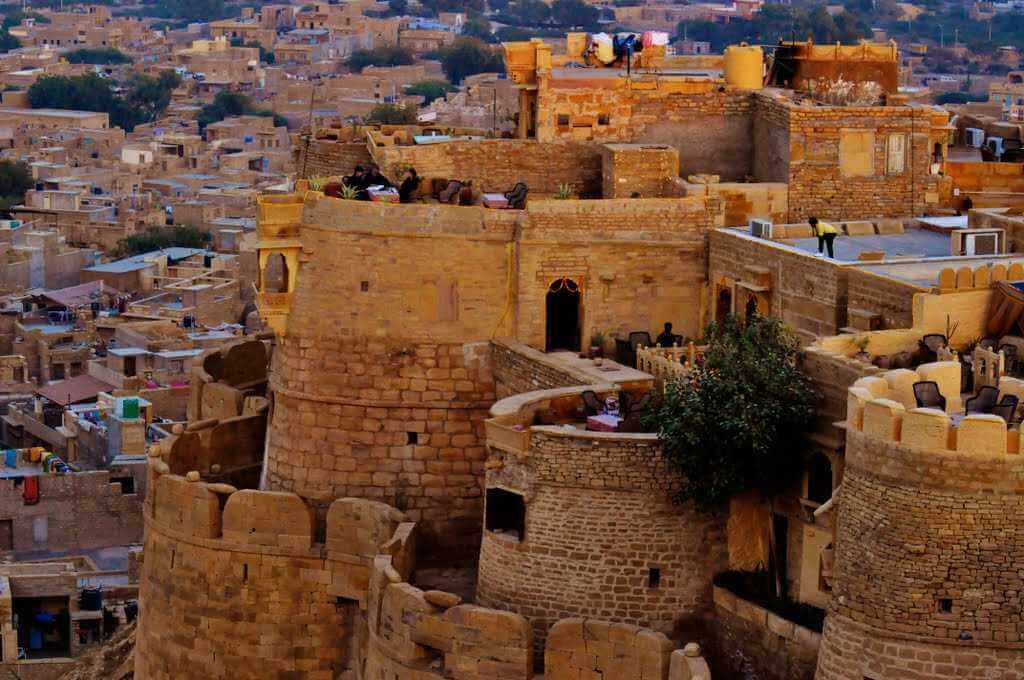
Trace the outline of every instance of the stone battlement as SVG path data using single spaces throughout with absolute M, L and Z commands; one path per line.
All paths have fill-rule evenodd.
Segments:
M 145 505 L 146 520 L 152 529 L 208 548 L 229 551 L 310 556 L 347 561 L 353 556 L 368 559 L 382 552 L 389 553 L 407 576 L 413 563 L 412 540 L 413 523 L 406 522 L 401 512 L 383 503 L 349 498 L 340 498 L 331 503 L 324 522 L 319 527 L 315 510 L 295 493 L 238 489 L 226 484 L 208 482 L 163 472 L 158 461 L 151 465 L 154 477 Z
M 901 444 L 907 448 L 935 453 L 956 453 L 991 457 L 1020 453 L 1019 430 L 1007 427 L 1007 422 L 998 416 L 987 414 L 970 414 L 965 417 L 953 416 L 933 408 L 917 408 L 912 385 L 919 381 L 935 381 L 947 400 L 947 409 L 952 413 L 959 411 L 959 393 L 960 365 L 957 361 L 925 363 L 916 370 L 898 369 L 860 378 L 848 390 L 847 431 L 862 432 L 866 438 L 877 440 L 884 444 Z M 949 403 L 955 399 L 955 406 Z

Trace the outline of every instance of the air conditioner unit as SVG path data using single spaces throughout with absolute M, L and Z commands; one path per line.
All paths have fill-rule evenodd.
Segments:
M 965 141 L 968 146 L 979 148 L 984 144 L 985 138 L 985 134 L 984 130 L 976 128 L 965 128 Z
M 772 222 L 768 220 L 758 219 L 751 219 L 749 223 L 751 235 L 759 238 L 770 239 L 772 238 Z
M 986 232 L 966 234 L 963 235 L 963 255 L 996 255 L 1000 253 L 999 242 L 1000 236 L 1000 232 L 996 231 Z

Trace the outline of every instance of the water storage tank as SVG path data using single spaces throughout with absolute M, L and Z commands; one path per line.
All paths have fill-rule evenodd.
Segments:
M 727 84 L 736 88 L 752 90 L 761 89 L 763 82 L 763 53 L 761 47 L 744 44 L 728 46 L 724 54 L 724 75 Z

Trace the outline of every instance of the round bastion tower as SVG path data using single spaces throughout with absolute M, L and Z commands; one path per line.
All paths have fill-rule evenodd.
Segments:
M 382 501 L 400 509 L 419 526 L 421 543 L 432 553 L 453 557 L 474 554 L 479 544 L 484 459 L 483 422 L 495 397 L 487 339 L 500 330 L 508 292 L 508 249 L 515 217 L 500 215 L 481 220 L 482 210 L 426 205 L 384 205 L 334 199 L 309 192 L 304 200 L 294 234 L 301 245 L 298 274 L 288 273 L 295 286 L 288 294 L 287 318 L 272 367 L 273 411 L 263 482 L 265 489 L 295 492 L 323 512 L 333 499 L 348 496 Z M 261 246 L 261 262 L 275 253 Z
M 918 378 L 913 371 L 901 370 L 859 380 L 849 389 L 845 473 L 839 493 L 833 596 L 825 625 L 816 674 L 817 680 L 947 680 L 951 678 L 1024 678 L 1024 625 L 1021 614 L 1024 603 L 1024 463 L 1017 431 L 1008 432 L 1005 421 L 995 415 L 970 414 L 955 426 L 948 415 L 937 410 L 916 408 L 909 387 Z

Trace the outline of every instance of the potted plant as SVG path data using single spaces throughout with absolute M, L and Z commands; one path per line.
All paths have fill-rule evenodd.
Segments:
M 871 355 L 866 351 L 871 339 L 866 335 L 858 335 L 850 342 L 859 350 L 855 353 L 854 357 L 860 361 L 869 362 L 871 361 Z
M 562 183 L 558 185 L 558 188 L 554 198 L 561 200 L 567 200 L 573 198 L 573 190 L 572 185 L 566 183 Z
M 590 358 L 603 357 L 603 352 L 605 340 L 605 334 L 600 331 L 594 331 L 591 336 L 590 346 L 589 350 Z

